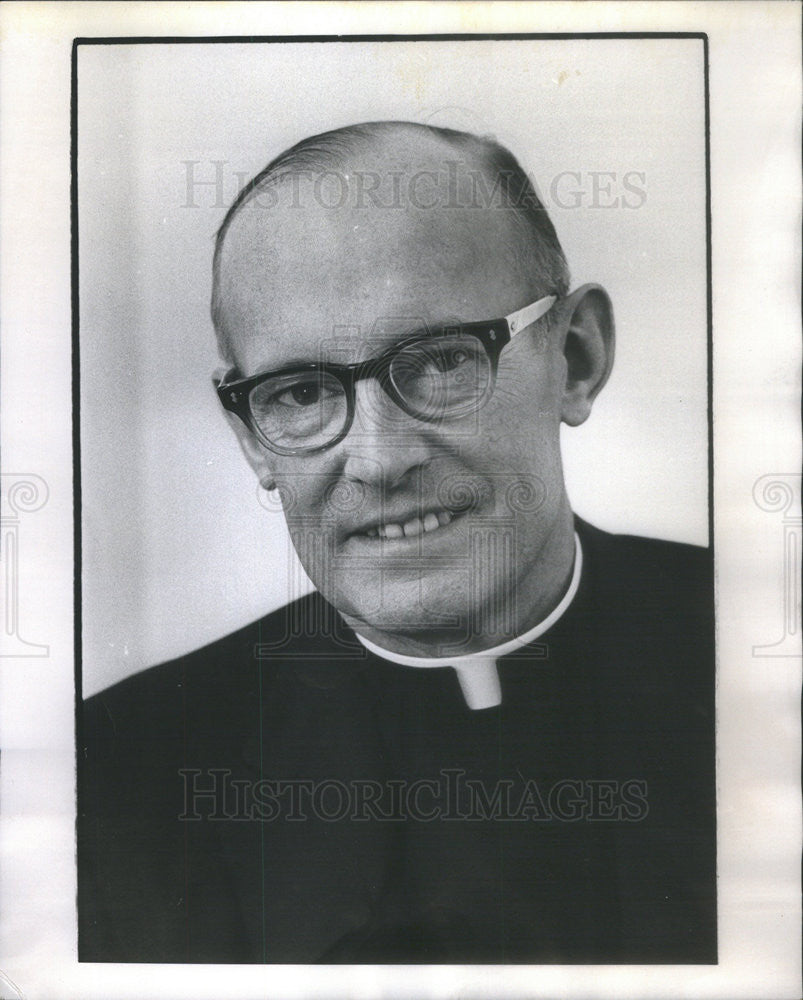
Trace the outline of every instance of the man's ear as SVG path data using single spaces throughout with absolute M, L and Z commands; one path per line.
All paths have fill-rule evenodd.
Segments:
M 253 433 L 237 415 L 227 410 L 223 411 L 239 443 L 241 449 L 248 463 L 256 474 L 260 484 L 264 489 L 269 490 L 275 488 L 271 466 L 271 454 L 258 440 Z M 216 389 L 220 378 L 216 376 L 211 380 Z
M 600 285 L 585 284 L 572 293 L 563 303 L 562 334 L 562 350 L 566 365 L 566 378 L 561 409 L 561 420 L 570 426 L 578 426 L 588 418 L 595 398 L 605 384 L 610 374 L 614 359 L 615 335 L 612 305 L 608 295 Z

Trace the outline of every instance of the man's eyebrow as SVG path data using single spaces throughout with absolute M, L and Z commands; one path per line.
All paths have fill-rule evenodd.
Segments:
M 369 359 L 377 358 L 397 345 L 407 340 L 463 325 L 474 321 L 451 316 L 436 320 L 427 321 L 421 317 L 411 318 L 410 322 L 392 333 L 382 337 L 376 331 L 376 323 L 372 329 L 372 335 L 367 338 L 361 336 L 345 337 L 340 340 L 340 344 L 343 348 L 350 341 L 356 344 L 375 341 L 375 350 L 370 353 Z M 295 367 L 334 364 L 348 364 L 353 362 L 339 358 L 335 360 L 322 357 L 320 351 L 315 356 L 294 356 L 279 363 L 261 366 L 255 375 L 271 372 L 280 374 L 284 371 Z M 241 376 L 238 371 L 237 378 L 252 376 Z
M 337 355 L 345 352 L 349 347 L 364 344 L 372 345 L 374 349 L 370 351 L 368 358 L 377 358 L 398 344 L 419 335 L 425 335 L 428 331 L 428 326 L 416 324 L 395 333 L 391 336 L 380 338 L 379 336 L 369 337 L 355 336 L 351 338 L 344 338 L 340 340 L 334 353 Z M 260 372 L 275 372 L 280 373 L 286 369 L 298 366 L 337 364 L 348 364 L 353 363 L 351 359 L 339 356 L 324 356 L 322 351 L 318 351 L 314 356 L 295 356 L 271 366 L 261 366 Z M 433 324 L 429 324 L 429 329 L 438 329 Z
M 432 323 L 434 322 L 427 323 L 422 320 L 410 324 L 400 329 L 393 334 L 392 339 L 389 338 L 389 344 L 399 343 L 407 339 L 421 335 L 425 335 L 433 330 L 440 328 L 444 324 Z
M 432 320 L 427 320 L 422 317 L 411 318 L 409 322 L 402 326 L 386 339 L 389 346 L 420 335 L 425 336 L 431 333 L 462 326 L 475 321 L 452 315 Z
M 291 358 L 278 364 L 274 364 L 271 366 L 265 366 L 260 370 L 267 371 L 275 371 L 280 372 L 287 368 L 295 367 L 299 366 L 320 364 L 321 360 L 320 355 L 313 357 L 308 357 L 300 356 Z

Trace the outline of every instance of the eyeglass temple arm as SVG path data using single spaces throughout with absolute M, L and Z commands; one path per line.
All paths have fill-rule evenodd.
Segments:
M 511 337 L 543 316 L 548 312 L 557 300 L 557 296 L 547 296 L 505 317 L 508 324 Z
M 547 296 L 505 317 L 511 337 L 536 321 L 548 312 L 557 300 L 557 296 Z M 239 391 L 231 389 L 229 383 L 237 374 L 237 370 L 233 368 L 220 375 L 216 373 L 212 380 L 214 386 L 224 406 L 228 409 L 237 410 L 239 401 Z M 376 363 L 376 359 L 350 366 L 361 372 L 363 368 L 372 372 Z

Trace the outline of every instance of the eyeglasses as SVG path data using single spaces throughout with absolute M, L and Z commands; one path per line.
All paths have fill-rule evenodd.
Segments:
M 556 301 L 556 296 L 547 296 L 501 319 L 443 326 L 400 342 L 376 358 L 353 364 L 315 363 L 298 364 L 240 379 L 235 368 L 216 386 L 222 406 L 242 419 L 266 448 L 278 454 L 293 456 L 323 451 L 335 445 L 348 434 L 354 419 L 357 381 L 373 378 L 403 412 L 421 421 L 434 422 L 466 416 L 484 405 L 493 392 L 500 353 L 515 335 L 546 314 Z

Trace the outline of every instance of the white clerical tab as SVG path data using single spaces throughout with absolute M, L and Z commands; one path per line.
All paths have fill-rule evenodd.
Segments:
M 501 689 L 495 658 L 476 658 L 455 668 L 464 698 L 468 707 L 473 710 L 479 710 L 494 707 L 501 704 Z
M 498 658 L 533 642 L 555 624 L 570 605 L 578 589 L 582 570 L 582 550 L 579 538 L 575 532 L 575 558 L 572 576 L 568 589 L 555 609 L 542 621 L 526 633 L 480 653 L 441 657 L 416 657 L 392 652 L 377 645 L 357 632 L 357 638 L 370 651 L 391 662 L 415 668 L 451 667 L 456 671 L 463 696 L 468 707 L 474 710 L 493 707 L 501 704 L 501 689 L 496 662 Z

